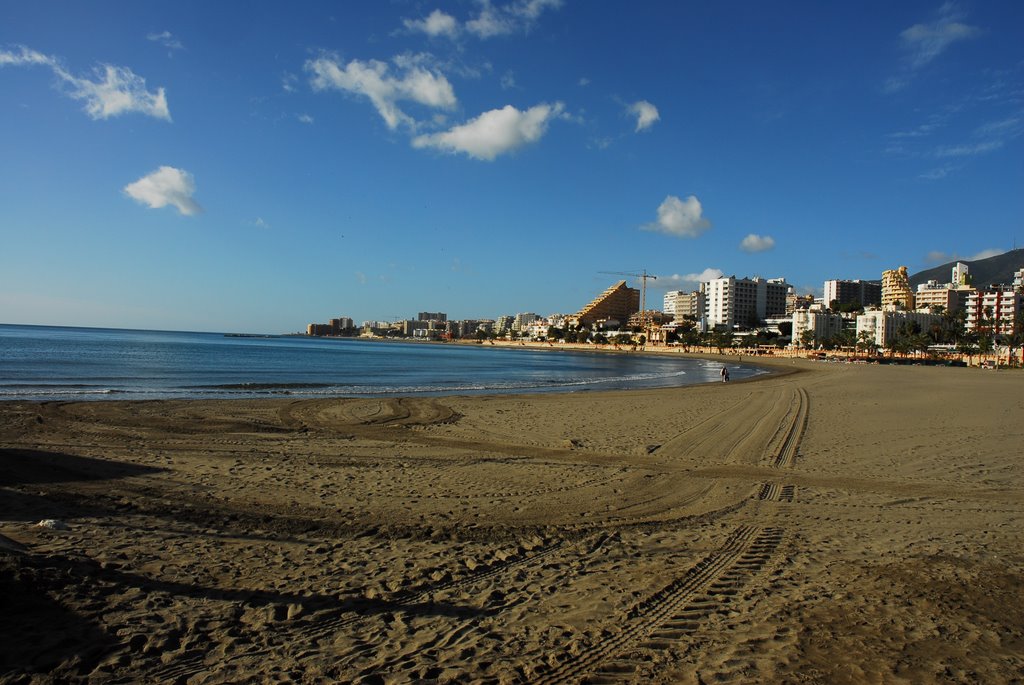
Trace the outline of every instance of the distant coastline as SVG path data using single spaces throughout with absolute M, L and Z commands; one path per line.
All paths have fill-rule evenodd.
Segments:
M 447 395 L 596 392 L 696 385 L 716 381 L 722 361 L 708 356 L 686 358 L 676 352 L 645 353 L 575 344 L 463 343 L 455 344 L 405 340 L 296 337 L 69 328 L 1 326 L 0 346 L 5 362 L 0 369 L 0 399 L 46 401 L 190 399 L 254 399 L 285 396 L 303 398 L 429 396 Z M 766 374 L 768 370 L 751 359 L 733 358 L 729 363 L 734 380 Z M 538 355 L 540 350 L 566 352 L 562 355 Z

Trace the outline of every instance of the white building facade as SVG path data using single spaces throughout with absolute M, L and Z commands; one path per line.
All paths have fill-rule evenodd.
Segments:
M 663 302 L 663 311 L 677 321 L 687 317 L 697 320 L 704 315 L 704 295 L 700 290 L 692 292 L 678 291 L 670 291 L 665 294 Z
M 857 317 L 856 338 L 859 343 L 863 332 L 867 332 L 873 337 L 876 347 L 883 348 L 898 335 L 900 328 L 907 322 L 912 321 L 917 323 L 923 331 L 928 330 L 933 323 L 941 322 L 942 316 L 930 313 L 889 309 L 869 310 Z
M 754 327 L 767 318 L 786 315 L 787 296 L 793 288 L 783 278 L 765 279 L 759 277 L 738 279 L 733 276 L 713 280 L 703 283 L 705 326 L 710 329 L 716 326 L 735 327 Z
M 837 335 L 842 332 L 844 320 L 839 313 L 834 313 L 819 305 L 814 305 L 808 309 L 794 311 L 792 315 L 792 340 L 795 345 L 802 346 L 801 340 L 804 333 L 810 330 L 813 334 L 815 341 L 819 342 Z

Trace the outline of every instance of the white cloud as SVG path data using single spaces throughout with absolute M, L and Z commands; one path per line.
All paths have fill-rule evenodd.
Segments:
M 439 9 L 435 9 L 432 13 L 425 18 L 418 20 L 413 20 L 405 19 L 403 22 L 406 28 L 411 31 L 415 31 L 424 33 L 432 37 L 445 36 L 443 37 L 454 38 L 458 35 L 459 27 L 457 20 L 452 16 L 445 13 Z
M 993 151 L 1002 147 L 1004 143 L 1000 140 L 992 140 L 971 144 L 939 147 L 934 153 L 934 156 L 940 158 L 958 157 L 973 156 Z
M 0 51 L 0 66 L 47 66 L 59 79 L 69 97 L 85 101 L 85 110 L 92 119 L 104 119 L 130 112 L 138 112 L 160 119 L 171 121 L 164 88 L 159 88 L 155 93 L 147 91 L 145 80 L 126 67 L 103 65 L 94 70 L 95 80 L 76 77 L 66 70 L 57 59 L 21 46 L 17 52 Z
M 951 166 L 947 165 L 945 166 L 937 167 L 926 171 L 920 174 L 918 177 L 924 180 L 938 180 L 947 177 L 955 168 Z
M 270 224 L 262 219 L 261 217 L 257 217 L 252 223 L 255 227 L 263 229 L 267 229 L 271 228 Z
M 947 108 L 944 112 L 929 115 L 926 122 L 908 130 L 900 131 L 889 134 L 888 137 L 894 139 L 916 139 L 930 136 L 936 131 L 945 126 L 951 114 L 951 108 Z
M 70 93 L 73 98 L 84 100 L 86 112 L 94 119 L 105 119 L 128 112 L 138 112 L 169 121 L 170 117 L 164 89 L 160 87 L 155 94 L 146 90 L 145 79 L 135 74 L 129 68 L 104 65 L 102 73 L 104 78 L 100 81 L 91 81 L 87 79 L 76 79 L 72 81 L 75 89 Z
M 969 261 L 975 261 L 985 259 L 1003 254 L 1008 250 L 997 248 L 990 248 L 982 251 L 969 258 Z
M 671 195 L 666 197 L 657 210 L 658 217 L 656 222 L 642 226 L 643 230 L 651 230 L 678 237 L 693 238 L 698 236 L 711 227 L 711 222 L 703 216 L 702 206 L 697 197 L 692 195 L 683 200 Z
M 713 268 L 707 268 L 700 272 L 681 275 L 676 273 L 670 276 L 660 276 L 655 282 L 659 288 L 674 289 L 696 289 L 701 283 L 710 281 L 722 277 L 725 273 L 719 269 Z
M 931 157 L 939 159 L 962 158 L 983 155 L 1001 149 L 1008 143 L 1024 134 L 1024 123 L 1019 116 L 1013 116 L 987 122 L 975 128 L 972 134 L 973 141 L 954 145 L 947 145 L 935 147 L 930 153 Z M 933 170 L 922 177 L 935 178 L 934 173 L 939 170 Z M 952 168 L 946 164 L 945 169 L 947 174 Z
M 958 22 L 959 15 L 953 8 L 952 3 L 947 3 L 940 11 L 940 17 L 930 24 L 915 24 L 901 33 L 901 42 L 908 55 L 911 69 L 917 69 L 924 66 L 936 58 L 954 43 L 976 37 L 981 34 L 981 29 Z
M 489 0 L 478 0 L 480 10 L 478 15 L 465 23 L 465 30 L 482 39 L 529 30 L 545 9 L 556 9 L 562 6 L 562 0 L 517 0 L 502 6 L 496 6 Z
M 317 59 L 308 61 L 305 66 L 306 70 L 312 73 L 311 84 L 316 91 L 334 89 L 365 96 L 369 99 L 390 129 L 395 130 L 400 124 L 415 128 L 417 123 L 395 104 L 403 100 L 413 101 L 431 108 L 452 109 L 457 103 L 452 86 L 441 72 L 428 70 L 405 56 L 394 59 L 403 71 L 400 75 L 393 75 L 388 64 L 375 60 L 364 62 L 355 59 L 342 67 L 337 57 L 325 55 Z
M 1004 136 L 1017 137 L 1021 132 L 1024 127 L 1024 123 L 1019 116 L 1013 116 L 1003 119 L 989 122 L 978 127 L 975 131 L 975 136 Z
M 182 43 L 168 31 L 164 31 L 159 33 L 152 33 L 147 35 L 147 40 L 158 43 L 172 51 L 177 50 L 183 50 L 184 48 Z
M 481 39 L 511 33 L 515 30 L 515 24 L 511 18 L 492 6 L 489 0 L 481 0 L 481 9 L 479 14 L 476 18 L 466 22 L 466 29 Z
M 947 253 L 940 251 L 930 251 L 926 256 L 926 263 L 937 264 L 942 264 L 957 261 L 971 262 L 985 259 L 1003 254 L 1008 250 L 1000 248 L 990 248 L 981 251 L 971 256 L 966 256 L 955 253 Z
M 514 2 L 510 7 L 510 11 L 516 16 L 529 20 L 536 20 L 544 10 L 549 8 L 554 9 L 560 8 L 562 4 L 562 0 L 521 0 L 518 2 Z
M 635 132 L 640 132 L 648 129 L 661 118 L 656 107 L 648 101 L 642 100 L 628 106 L 627 110 L 629 114 L 637 117 Z
M 305 124 L 314 124 L 314 118 L 309 115 L 304 113 L 297 116 L 298 121 Z
M 56 66 L 56 61 L 52 58 L 36 51 L 30 49 L 24 46 L 19 46 L 18 52 L 4 51 L 0 51 L 0 66 L 20 66 L 37 65 Z
M 461 152 L 477 159 L 491 161 L 499 155 L 510 152 L 525 145 L 536 142 L 544 135 L 551 119 L 562 115 L 564 104 L 557 102 L 552 105 L 542 103 L 522 112 L 511 105 L 486 112 L 464 124 L 456 126 L 444 132 L 419 136 L 413 139 L 412 145 L 417 148 L 431 147 L 453 153 Z
M 754 253 L 767 251 L 773 249 L 775 245 L 775 240 L 769 236 L 762 236 L 752 233 L 744 237 L 740 244 L 740 249 L 749 253 Z
M 503 75 L 500 80 L 500 85 L 503 90 L 513 89 L 517 87 L 514 74 L 511 70 L 507 70 Z
M 901 46 L 905 54 L 902 73 L 888 79 L 885 85 L 886 92 L 894 92 L 906 87 L 915 72 L 932 62 L 955 43 L 977 37 L 982 33 L 981 29 L 959 22 L 962 16 L 953 2 L 947 2 L 939 8 L 937 17 L 933 22 L 916 24 L 902 31 L 900 35 Z
M 585 87 L 589 85 L 590 85 L 591 81 L 588 77 L 581 77 L 578 82 L 579 87 Z
M 183 215 L 190 216 L 200 213 L 203 209 L 191 198 L 195 191 L 195 185 L 193 177 L 187 171 L 162 165 L 159 169 L 124 187 L 123 191 L 138 202 L 153 208 L 161 208 L 168 205 L 174 206 Z

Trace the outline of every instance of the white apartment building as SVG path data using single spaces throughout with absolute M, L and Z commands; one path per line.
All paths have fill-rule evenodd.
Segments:
M 842 332 L 844 320 L 839 313 L 834 313 L 822 306 L 816 304 L 805 310 L 795 310 L 792 315 L 792 340 L 795 345 L 800 346 L 803 334 L 807 331 L 813 332 L 815 341 L 821 341 L 835 336 Z
M 533 322 L 525 326 L 522 331 L 525 337 L 532 339 L 545 338 L 550 325 L 548 321 L 544 319 L 538 319 Z
M 967 287 L 971 285 L 971 278 L 968 265 L 958 261 L 951 270 L 951 283 L 953 287 Z
M 856 338 L 859 343 L 863 331 L 872 334 L 876 346 L 884 349 L 889 341 L 897 335 L 900 328 L 905 322 L 912 321 L 917 322 L 922 331 L 929 329 L 932 324 L 941 321 L 941 316 L 924 312 L 920 312 L 890 309 L 870 310 L 857 317 Z
M 687 316 L 696 320 L 701 318 L 704 313 L 704 295 L 700 290 L 691 292 L 679 291 L 668 291 L 664 297 L 663 304 L 663 311 L 675 320 L 680 320 Z
M 736 326 L 753 327 L 770 317 L 784 316 L 786 312 L 787 296 L 793 288 L 783 278 L 765 279 L 759 277 L 738 279 L 734 275 L 701 283 L 704 296 L 704 315 L 706 327 L 725 326 L 731 328 Z

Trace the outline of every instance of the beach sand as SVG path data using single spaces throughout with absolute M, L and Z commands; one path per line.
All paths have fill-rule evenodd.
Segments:
M 762 380 L 671 389 L 558 395 L 368 399 L 0 404 L 0 682 L 192 683 L 254 682 L 703 683 L 1010 683 L 1024 680 L 1024 374 L 973 369 L 845 365 L 786 360 Z M 35 525 L 46 518 L 63 522 L 66 530 Z

